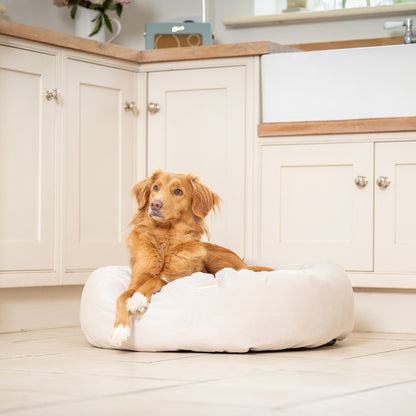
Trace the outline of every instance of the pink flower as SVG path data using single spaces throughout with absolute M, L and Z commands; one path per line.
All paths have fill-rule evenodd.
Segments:
M 133 0 L 113 0 L 114 3 L 119 3 L 123 5 L 127 5 L 132 3 Z
M 53 0 L 53 5 L 57 6 L 58 7 L 64 7 L 69 5 L 70 4 L 69 0 Z

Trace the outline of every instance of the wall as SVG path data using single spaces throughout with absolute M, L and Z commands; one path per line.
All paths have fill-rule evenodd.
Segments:
M 388 31 L 383 28 L 383 23 L 391 18 L 381 18 L 346 20 L 331 22 L 318 22 L 298 24 L 291 24 L 262 27 L 231 29 L 226 28 L 221 22 L 225 17 L 245 16 L 254 14 L 254 0 L 206 0 L 207 10 L 207 21 L 212 22 L 215 33 L 215 43 L 232 43 L 268 40 L 283 44 L 291 44 L 380 37 L 399 36 L 404 33 L 403 29 Z M 202 0 L 135 0 L 129 6 L 125 7 L 121 20 L 123 27 L 122 33 L 113 43 L 137 49 L 144 49 L 144 31 L 146 22 L 158 22 L 171 21 L 176 18 L 200 18 L 202 11 Z M 1 0 L 1 4 L 8 8 L 6 18 L 14 21 L 47 29 L 73 34 L 73 23 L 67 8 L 59 8 L 52 5 L 52 0 Z M 396 15 L 392 20 L 401 20 Z
M 113 42 L 116 44 L 137 49 L 144 49 L 145 42 L 144 38 L 145 22 L 159 22 L 168 21 L 177 17 L 185 18 L 188 17 L 200 16 L 202 7 L 200 1 L 190 0 L 154 0 L 150 1 L 146 0 L 133 0 L 133 3 L 124 8 L 120 21 L 123 27 L 121 35 Z M 51 0 L 0 0 L 2 4 L 8 9 L 5 18 L 13 21 L 73 35 L 74 34 L 73 21 L 70 16 L 70 10 L 65 7 L 59 8 L 53 5 Z M 110 17 L 117 17 L 115 12 L 109 12 Z
M 262 41 L 267 40 L 282 44 L 312 43 L 317 42 L 374 38 L 379 38 L 393 36 L 400 36 L 404 35 L 404 29 L 390 30 L 385 30 L 383 25 L 385 21 L 392 20 L 402 20 L 407 16 L 382 17 L 378 17 L 367 19 L 342 20 L 329 22 L 316 22 L 297 24 L 289 24 L 269 26 L 245 28 L 226 28 L 220 21 L 227 17 L 232 17 L 245 16 L 254 14 L 254 7 L 247 4 L 248 0 L 241 1 L 239 0 L 211 0 L 215 2 L 214 27 L 217 42 L 222 43 L 227 43 L 257 41 Z M 245 6 L 242 10 L 240 7 L 242 2 Z
M 221 24 L 224 17 L 245 16 L 253 13 L 253 0 L 207 0 L 208 20 L 212 22 L 216 36 L 215 43 L 226 43 L 268 40 L 284 44 L 290 44 L 340 40 L 397 36 L 402 34 L 403 30 L 386 32 L 383 27 L 383 22 L 390 19 L 382 18 L 321 22 L 252 28 L 228 29 Z M 41 288 L 3 289 L 0 293 L 0 332 L 24 329 L 77 325 L 79 321 L 79 300 L 82 287 L 64 287 L 60 288 Z M 416 327 L 409 325 L 409 318 L 416 315 L 414 298 L 415 292 L 396 292 L 356 290 L 356 328 L 360 330 L 395 331 L 416 332 Z M 201 12 L 201 1 L 191 0 L 134 0 L 133 4 L 126 7 L 121 18 L 123 29 L 121 36 L 113 43 L 137 49 L 144 49 L 144 39 L 143 34 L 146 22 L 170 21 L 176 17 L 181 18 L 199 16 Z M 69 9 L 52 6 L 52 0 L 1 0 L 1 4 L 8 8 L 6 18 L 14 21 L 47 29 L 73 34 L 73 22 L 69 15 Z M 393 305 L 397 313 L 393 314 L 386 304 Z

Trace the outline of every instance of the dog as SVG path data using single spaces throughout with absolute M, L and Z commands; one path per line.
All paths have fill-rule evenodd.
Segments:
M 137 313 L 145 313 L 152 296 L 168 283 L 196 272 L 204 272 L 213 274 L 227 267 L 237 270 L 248 269 L 255 271 L 270 271 L 274 269 L 258 266 L 248 267 L 238 255 L 223 247 L 201 241 L 202 234 L 206 234 L 209 240 L 209 232 L 204 220 L 210 211 L 218 209 L 221 201 L 220 197 L 203 184 L 197 177 L 189 174 L 175 174 L 158 170 L 151 176 L 136 184 L 132 189 L 137 201 L 138 209 L 131 222 L 132 230 L 127 239 L 127 245 L 130 250 L 130 261 L 132 272 L 131 280 L 127 290 L 118 297 L 112 339 L 113 345 L 120 346 L 131 334 L 131 316 Z

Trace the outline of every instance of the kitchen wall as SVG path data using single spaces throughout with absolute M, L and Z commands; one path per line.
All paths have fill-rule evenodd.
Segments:
M 201 2 L 193 0 L 133 0 L 133 3 L 125 7 L 120 20 L 123 27 L 121 35 L 113 42 L 116 44 L 137 49 L 144 49 L 145 42 L 143 34 L 145 29 L 145 22 L 160 22 L 167 21 L 176 17 L 192 17 L 201 15 Z M 74 23 L 70 16 L 70 9 L 63 7 L 61 8 L 54 6 L 52 0 L 0 0 L 0 4 L 5 6 L 7 10 L 5 17 L 13 21 L 73 35 L 74 33 Z M 117 17 L 115 12 L 109 12 L 110 17 Z
M 226 43 L 268 40 L 284 44 L 290 44 L 340 40 L 397 36 L 403 34 L 403 30 L 387 32 L 383 28 L 383 23 L 388 18 L 381 18 L 320 22 L 251 28 L 227 29 L 221 22 L 224 17 L 245 16 L 254 13 L 253 0 L 208 0 L 207 20 L 211 21 L 216 35 L 215 43 Z M 0 332 L 27 329 L 72 325 L 79 324 L 79 300 L 82 288 L 78 286 L 71 287 L 23 288 L 1 290 L 0 298 Z M 414 292 L 399 291 L 389 292 L 373 290 L 356 290 L 357 329 L 362 330 L 401 331 L 416 332 L 415 320 L 409 325 L 410 317 L 415 316 Z M 121 18 L 123 29 L 122 34 L 114 43 L 137 49 L 144 49 L 144 40 L 143 33 L 146 22 L 172 21 L 175 17 L 181 19 L 201 16 L 201 0 L 134 0 L 133 4 L 126 7 Z M 52 0 L 0 0 L 0 4 L 6 6 L 8 10 L 5 18 L 18 22 L 51 30 L 72 34 L 74 25 L 68 9 L 52 6 Z M 398 314 L 393 315 L 385 305 L 392 305 L 392 299 Z M 28 312 L 30 319 L 20 319 L 22 309 Z M 401 316 L 401 319 L 392 319 L 393 316 Z
M 290 24 L 261 27 L 232 29 L 226 28 L 222 23 L 222 19 L 229 17 L 253 15 L 254 11 L 254 0 L 206 0 L 207 8 L 207 20 L 212 23 L 216 38 L 214 43 L 229 43 L 268 40 L 283 44 L 290 44 L 396 36 L 403 35 L 403 29 L 387 31 L 383 28 L 384 21 L 393 19 L 389 17 L 365 19 L 345 20 L 330 22 L 316 22 L 297 24 Z M 146 22 L 162 22 L 174 19 L 197 18 L 202 15 L 202 0 L 134 0 L 132 4 L 125 8 L 121 20 L 123 27 L 122 33 L 113 43 L 137 49 L 144 49 L 144 38 L 143 34 Z M 54 7 L 51 0 L 0 0 L 0 4 L 6 6 L 8 10 L 6 16 L 10 20 L 47 29 L 73 34 L 73 22 L 69 15 L 69 9 Z M 400 20 L 401 17 L 394 16 L 393 20 Z
M 386 37 L 393 36 L 402 36 L 404 33 L 404 29 L 390 30 L 385 30 L 383 25 L 385 21 L 392 20 L 402 20 L 407 16 L 377 17 L 366 19 L 354 19 L 350 20 L 346 19 L 329 22 L 314 22 L 298 24 L 289 24 L 269 26 L 233 29 L 225 27 L 221 22 L 225 17 L 232 17 L 252 15 L 254 10 L 254 0 L 229 0 L 225 1 L 221 0 L 214 0 L 214 9 L 213 20 L 216 39 L 219 43 L 230 43 L 267 40 L 282 44 L 288 44 L 307 43 L 331 41 Z M 242 2 L 244 7 L 240 8 Z

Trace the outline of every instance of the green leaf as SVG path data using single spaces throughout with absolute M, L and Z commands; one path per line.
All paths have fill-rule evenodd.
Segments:
M 109 18 L 106 13 L 103 13 L 105 24 L 110 32 L 112 33 L 113 31 L 111 22 Z
M 75 4 L 74 4 L 71 9 L 70 14 L 71 18 L 74 19 L 76 14 L 77 9 L 77 5 Z
M 116 6 L 117 8 L 117 13 L 118 17 L 120 17 L 123 9 L 123 5 L 119 3 L 118 2 Z
M 101 30 L 102 24 L 102 13 L 101 15 L 100 13 L 99 18 L 95 27 L 93 31 L 89 36 L 92 36 L 99 32 L 100 28 Z

